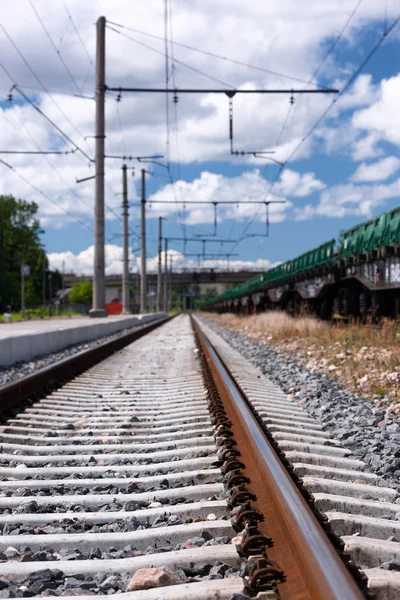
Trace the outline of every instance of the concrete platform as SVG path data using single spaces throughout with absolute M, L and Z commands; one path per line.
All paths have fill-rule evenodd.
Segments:
M 161 317 L 162 313 L 122 316 L 110 316 L 106 318 L 95 319 L 87 317 L 16 322 L 9 324 L 0 324 L 0 366 L 4 366 L 27 361 L 39 356 L 59 351 L 69 346 L 90 341 L 103 336 L 111 335 L 119 331 L 146 323 Z

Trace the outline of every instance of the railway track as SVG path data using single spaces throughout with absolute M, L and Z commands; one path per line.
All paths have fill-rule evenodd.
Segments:
M 11 597 L 112 595 L 130 600 L 231 598 L 351 600 L 373 593 L 378 600 L 393 600 L 400 595 L 400 573 L 396 569 L 400 549 L 397 492 L 366 471 L 362 463 L 351 458 L 348 451 L 324 433 L 315 421 L 205 325 L 181 315 L 123 348 L 110 347 L 58 369 L 0 391 L 0 410 L 11 407 L 15 413 L 0 429 L 0 596 Z M 51 382 L 52 390 L 42 391 L 45 382 Z

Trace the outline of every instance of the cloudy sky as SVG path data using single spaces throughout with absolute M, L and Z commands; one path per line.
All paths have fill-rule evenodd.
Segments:
M 398 62 L 400 27 L 390 28 L 400 14 L 400 0 L 247 0 L 167 0 L 167 43 L 165 39 L 165 0 L 16 0 L 3 6 L 0 31 L 0 69 L 1 151 L 58 151 L 64 154 L 31 155 L 1 154 L 0 192 L 38 202 L 44 241 L 52 266 L 89 274 L 93 260 L 94 181 L 77 184 L 77 180 L 94 174 L 94 104 L 95 23 L 100 14 L 106 17 L 106 80 L 108 87 L 166 87 L 166 47 L 169 87 L 213 89 L 295 89 L 338 88 L 341 94 L 238 94 L 233 98 L 234 150 L 249 152 L 274 151 L 274 161 L 248 155 L 231 156 L 229 145 L 229 100 L 225 94 L 177 94 L 168 96 L 168 126 L 165 94 L 127 94 L 106 93 L 106 155 L 164 155 L 160 162 L 171 165 L 169 170 L 157 164 L 147 164 L 148 266 L 156 264 L 158 216 L 165 216 L 164 231 L 168 238 L 214 234 L 214 201 L 217 205 L 217 237 L 231 242 L 205 244 L 206 254 L 232 254 L 230 265 L 262 268 L 290 258 L 339 235 L 340 231 L 388 210 L 400 202 L 400 120 L 398 116 L 400 77 Z M 121 159 L 106 159 L 106 216 L 107 272 L 121 270 Z M 132 268 L 136 269 L 138 253 L 140 162 L 130 161 L 134 171 L 129 177 Z M 169 241 L 177 267 L 197 265 L 202 242 Z M 282 201 L 270 206 L 270 235 L 266 238 L 265 207 L 250 201 Z M 226 258 L 207 260 L 207 265 L 226 265 Z M 383 38 L 383 43 L 362 67 L 369 54 Z M 151 204 L 156 199 L 171 200 L 170 204 Z

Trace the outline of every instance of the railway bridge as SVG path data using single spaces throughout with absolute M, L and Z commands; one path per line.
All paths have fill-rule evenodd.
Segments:
M 182 270 L 168 273 L 167 282 L 170 291 L 170 295 L 175 297 L 179 306 L 183 308 L 193 308 L 197 302 L 202 302 L 219 295 L 237 285 L 242 284 L 255 276 L 263 274 L 261 270 L 243 270 L 237 271 L 229 270 L 203 269 Z M 106 302 L 122 298 L 122 283 L 121 274 L 111 274 L 106 276 Z M 138 310 L 140 302 L 140 273 L 131 273 L 129 284 L 131 292 L 132 310 Z M 147 274 L 147 280 L 149 308 L 153 308 L 157 285 L 157 272 Z M 63 274 L 63 288 L 67 294 L 73 283 L 87 280 L 92 280 L 92 276 L 72 274 Z M 165 273 L 163 279 L 165 283 Z

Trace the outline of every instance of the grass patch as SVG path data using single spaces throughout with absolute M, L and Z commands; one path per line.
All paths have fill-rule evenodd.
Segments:
M 384 397 L 397 405 L 394 410 L 400 413 L 400 355 L 399 351 L 400 333 L 400 325 L 398 321 L 385 319 L 378 325 L 370 323 L 362 324 L 355 322 L 345 323 L 327 323 L 311 317 L 294 317 L 279 311 L 271 311 L 257 315 L 245 316 L 229 314 L 206 314 L 211 318 L 223 325 L 246 334 L 251 338 L 262 343 L 275 345 L 279 349 L 293 356 L 298 356 L 302 364 L 307 368 L 326 373 L 329 377 L 340 380 L 342 385 L 357 394 L 378 399 Z
M 25 314 L 25 318 L 23 318 L 21 312 L 12 312 L 12 321 L 15 322 L 26 320 L 33 320 L 42 319 L 67 317 L 78 316 L 83 316 L 82 314 L 75 311 L 69 308 L 59 308 L 59 314 L 56 314 L 55 308 L 50 315 L 49 309 L 45 308 L 37 308 L 35 309 L 26 309 Z M 2 313 L 0 316 L 0 322 L 6 322 Z

